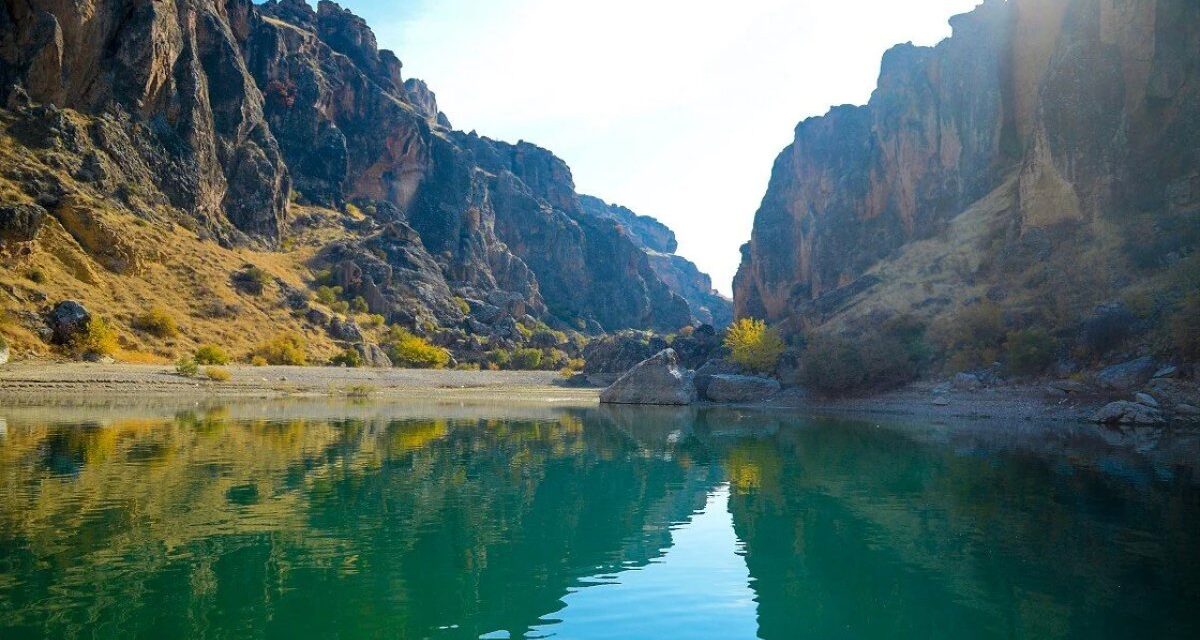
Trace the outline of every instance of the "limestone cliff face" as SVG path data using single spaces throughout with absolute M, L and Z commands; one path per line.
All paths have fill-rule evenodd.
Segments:
M 1191 249 L 1170 244 L 1190 236 L 1169 231 L 1195 224 L 1200 194 L 1200 4 L 1186 0 L 987 0 L 973 12 L 952 18 L 953 36 L 932 48 L 899 45 L 884 55 L 878 86 L 867 106 L 841 106 L 797 126 L 794 142 L 777 159 L 734 285 L 736 314 L 799 323 L 821 321 L 810 312 L 830 306 L 820 303 L 872 286 L 862 278 L 915 241 L 935 237 L 972 204 L 997 190 L 1012 189 L 1012 202 L 993 245 L 977 249 L 1011 254 L 1034 242 L 1049 243 L 1045 250 L 1082 251 L 1099 231 L 1096 223 L 1119 226 L 1138 215 L 1147 218 L 1146 232 L 1162 255 Z M 973 274 L 970 284 L 978 277 L 1003 278 L 995 274 Z
M 695 264 L 683 257 L 675 254 L 678 246 L 674 232 L 653 217 L 640 215 L 625 207 L 607 203 L 598 198 L 584 195 L 580 199 L 584 212 L 599 219 L 614 221 L 647 255 L 651 268 L 670 290 L 680 295 L 687 302 L 695 321 L 723 328 L 732 322 L 732 301 L 714 290 L 710 276 L 700 271 Z
M 65 172 L 97 189 L 96 198 L 115 194 L 117 209 L 145 217 L 160 217 L 160 205 L 192 219 L 184 224 L 228 245 L 275 246 L 284 234 L 314 220 L 289 220 L 289 209 L 352 210 L 366 214 L 317 251 L 312 266 L 336 273 L 344 289 L 367 300 L 372 312 L 417 327 L 438 326 L 487 333 L 477 315 L 491 322 L 536 321 L 596 331 L 629 328 L 677 329 L 693 317 L 686 301 L 669 288 L 637 243 L 615 221 L 586 214 L 567 165 L 547 151 L 526 143 L 512 145 L 452 130 L 432 91 L 420 80 L 403 78 L 399 57 L 381 48 L 364 20 L 329 1 L 271 0 L 259 6 L 248 0 L 89 0 L 67 4 L 54 0 L 5 0 L 0 6 L 0 117 L 29 149 L 62 150 Z M 64 208 L 71 188 L 49 171 L 33 176 L 11 171 L 8 177 L 79 238 L 92 237 L 85 221 Z
M 6 104 L 18 98 L 84 112 L 121 114 L 136 122 L 134 129 L 147 143 L 138 147 L 145 160 L 161 167 L 152 177 L 176 207 L 192 212 L 221 237 L 246 236 L 272 241 L 278 237 L 288 209 L 289 175 L 276 141 L 263 116 L 263 97 L 245 65 L 231 13 L 252 11 L 249 0 L 237 0 L 224 4 L 208 1 L 153 2 L 149 1 L 64 3 L 51 0 L 5 2 L 0 8 L 0 96 Z

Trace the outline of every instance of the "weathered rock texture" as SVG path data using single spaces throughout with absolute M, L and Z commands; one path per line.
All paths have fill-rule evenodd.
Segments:
M 693 380 L 694 372 L 681 366 L 675 352 L 668 348 L 641 362 L 619 378 L 610 386 L 601 392 L 600 402 L 608 404 L 689 405 L 697 401 L 697 391 Z
M 17 146 L 5 151 L 1 188 L 17 190 L 0 211 L 0 245 L 23 251 L 51 216 L 100 267 L 116 274 L 137 276 L 148 258 L 125 241 L 117 220 L 136 217 L 151 224 L 177 224 L 225 246 L 280 247 L 285 235 L 318 229 L 323 242 L 310 266 L 331 271 L 348 294 L 365 298 L 372 312 L 429 334 L 431 326 L 494 337 L 543 322 L 559 328 L 595 332 L 628 328 L 671 330 L 715 314 L 695 291 L 709 288 L 704 275 L 655 266 L 674 250 L 672 233 L 658 224 L 646 228 L 664 240 L 650 249 L 618 220 L 584 207 L 567 165 L 548 151 L 527 143 L 510 144 L 452 130 L 429 87 L 419 80 L 402 78 L 398 56 L 380 48 L 365 21 L 332 2 L 221 0 L 85 0 L 73 3 L 35 0 L 0 3 L 0 125 Z M 313 209 L 344 211 L 341 233 L 327 233 L 329 222 Z M 90 263 L 72 269 L 97 282 Z
M 973 12 L 952 18 L 953 36 L 932 48 L 898 45 L 884 56 L 878 86 L 867 106 L 842 106 L 798 124 L 793 144 L 778 157 L 735 283 L 736 314 L 760 317 L 798 329 L 849 314 L 861 317 L 885 307 L 928 313 L 980 294 L 1002 300 L 1016 288 L 1038 288 L 1076 313 L 1121 287 L 1132 267 L 1163 268 L 1193 250 L 1200 239 L 1200 4 L 1187 0 L 987 0 Z M 927 288 L 923 295 L 903 281 L 907 278 Z M 1041 281 L 1027 283 L 1041 263 Z
M 580 199 L 584 211 L 596 217 L 613 221 L 647 254 L 651 268 L 670 290 L 684 298 L 697 322 L 723 328 L 732 322 L 732 302 L 713 288 L 710 276 L 700 271 L 694 263 L 675 253 L 678 247 L 674 232 L 654 218 L 637 214 L 625 207 L 609 204 L 598 198 L 582 195 Z

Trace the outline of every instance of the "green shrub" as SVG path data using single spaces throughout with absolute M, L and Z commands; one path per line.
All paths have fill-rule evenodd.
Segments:
M 342 287 L 322 285 L 317 288 L 315 296 L 317 301 L 328 306 L 333 304 L 339 300 L 343 292 Z
M 802 359 L 802 383 L 806 386 L 829 394 L 842 394 L 858 388 L 866 382 L 865 366 L 856 343 L 843 338 L 822 336 L 810 338 Z
M 358 296 L 349 302 L 349 308 L 351 312 L 358 314 L 364 314 L 369 312 L 369 305 L 363 296 Z
M 570 360 L 569 354 L 559 349 L 553 348 L 543 350 L 543 355 L 540 367 L 549 370 L 560 369 L 567 366 Z
M 485 355 L 487 362 L 497 368 L 508 368 L 511 362 L 512 354 L 510 351 L 500 349 L 488 351 Z
M 90 353 L 99 355 L 112 356 L 116 354 L 118 350 L 117 334 L 106 321 L 97 316 L 93 316 L 84 331 L 75 337 L 71 346 L 73 352 L 78 355 Z
M 766 326 L 765 321 L 748 318 L 741 318 L 727 330 L 724 343 L 731 353 L 731 360 L 741 366 L 760 373 L 771 373 L 775 371 L 780 357 L 786 348 L 783 340 L 777 331 Z
M 307 343 L 304 337 L 297 333 L 290 332 L 279 335 L 255 349 L 251 356 L 257 356 L 267 363 L 273 365 L 286 365 L 301 366 L 307 364 Z
M 1003 345 L 1007 336 L 1000 308 L 993 303 L 985 302 L 965 308 L 954 316 L 942 321 L 932 329 L 933 340 L 946 356 L 948 368 L 952 370 L 963 370 L 989 365 L 999 359 Z
M 1013 373 L 1020 375 L 1034 375 L 1043 372 L 1056 358 L 1058 350 L 1058 344 L 1056 340 L 1043 330 L 1034 328 L 1008 333 L 1005 348 L 1008 369 Z
M 353 349 L 348 349 L 330 359 L 330 365 L 335 366 L 343 366 L 349 368 L 355 368 L 362 367 L 364 363 L 363 359 L 360 353 Z
M 471 310 L 469 303 L 462 297 L 456 296 L 454 299 L 455 304 L 463 315 L 469 315 Z
M 1185 300 L 1178 311 L 1170 319 L 1170 331 L 1173 345 L 1180 355 L 1190 360 L 1200 359 L 1200 293 L 1192 293 Z
M 29 280 L 37 284 L 43 284 L 47 281 L 47 277 L 41 269 L 34 268 L 28 271 L 26 275 Z
M 329 306 L 332 311 L 341 315 L 348 315 L 350 311 L 350 305 L 348 302 L 339 300 L 332 303 Z
M 234 284 L 242 291 L 255 295 L 261 295 L 272 280 L 272 276 L 260 267 L 249 265 L 245 265 L 242 269 L 233 275 Z
M 924 328 L 920 323 L 904 319 L 884 324 L 880 333 L 852 337 L 819 335 L 811 337 L 801 358 L 802 382 L 807 386 L 832 395 L 844 394 L 864 389 L 885 389 L 901 385 L 916 379 L 929 358 L 929 349 L 924 340 Z
M 232 360 L 226 351 L 214 345 L 203 345 L 196 351 L 194 359 L 197 364 L 204 365 L 226 365 Z
M 366 398 L 371 396 L 377 392 L 378 388 L 372 385 L 366 384 L 357 384 L 344 387 L 343 391 L 346 396 L 352 398 Z
M 184 356 L 177 360 L 175 366 L 175 370 L 178 375 L 189 377 L 193 377 L 197 375 L 199 371 L 199 367 L 194 359 Z
M 531 348 L 521 348 L 513 351 L 509 367 L 515 370 L 536 370 L 540 368 L 543 358 L 543 354 L 540 350 Z
M 380 314 L 372 314 L 367 317 L 365 322 L 366 326 L 371 327 L 379 327 L 383 326 L 386 322 L 386 318 Z
M 443 369 L 450 363 L 451 356 L 448 350 L 434 345 L 422 338 L 399 326 L 392 326 L 385 339 L 385 350 L 396 367 Z
M 227 369 L 216 367 L 207 367 L 204 372 L 204 375 L 210 380 L 216 382 L 227 382 L 232 379 L 232 374 Z
M 179 332 L 176 320 L 165 310 L 160 307 L 154 307 L 135 319 L 133 326 L 137 329 L 159 338 L 169 338 L 177 336 Z

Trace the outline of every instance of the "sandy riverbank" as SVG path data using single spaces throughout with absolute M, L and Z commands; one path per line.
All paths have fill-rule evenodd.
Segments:
M 354 369 L 327 367 L 263 367 L 235 366 L 225 367 L 233 376 L 228 382 L 216 382 L 177 375 L 172 366 L 72 363 L 15 363 L 0 368 L 0 398 L 27 399 L 45 396 L 127 396 L 240 397 L 335 396 L 369 391 L 372 397 L 454 398 L 530 400 L 535 399 L 547 402 L 596 402 L 598 390 L 565 387 L 558 372 L 474 371 L 380 369 Z
M 324 367 L 227 367 L 233 379 L 220 383 L 178 376 L 170 366 L 70 363 L 16 363 L 0 368 L 0 400 L 29 401 L 45 397 L 101 398 L 113 397 L 260 398 L 347 396 L 366 389 L 373 398 L 398 399 L 495 401 L 583 405 L 597 404 L 599 389 L 567 388 L 558 372 L 412 370 L 396 369 L 355 369 Z M 1007 386 L 999 388 L 936 394 L 922 385 L 862 398 L 823 399 L 790 389 L 755 408 L 825 414 L 894 416 L 927 419 L 987 419 L 1079 422 L 1089 417 L 1106 399 L 1095 397 L 1052 398 L 1040 387 Z

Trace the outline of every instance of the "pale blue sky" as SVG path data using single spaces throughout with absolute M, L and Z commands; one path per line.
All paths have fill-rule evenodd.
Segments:
M 550 149 L 570 164 L 579 190 L 658 218 L 676 230 L 682 253 L 713 275 L 715 287 L 728 294 L 739 259 L 738 247 L 749 238 L 754 213 L 761 201 L 775 156 L 791 141 L 793 128 L 803 118 L 824 113 L 831 105 L 866 102 L 876 81 L 881 54 L 895 43 L 933 44 L 949 35 L 948 17 L 972 9 L 980 0 L 601 0 L 347 0 L 343 3 L 371 23 L 382 47 L 393 49 L 405 64 L 405 76 L 426 79 L 455 127 L 510 141 L 523 139 Z

